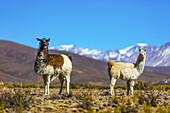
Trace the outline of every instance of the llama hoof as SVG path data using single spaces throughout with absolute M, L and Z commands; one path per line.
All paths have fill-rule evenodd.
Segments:
M 111 96 L 115 96 L 115 94 L 111 94 Z
M 71 95 L 67 94 L 67 98 L 71 97 Z
M 49 95 L 46 93 L 44 93 L 44 95 Z

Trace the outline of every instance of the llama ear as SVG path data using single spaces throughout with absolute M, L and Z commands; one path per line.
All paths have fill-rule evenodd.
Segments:
M 40 39 L 38 38 L 35 39 L 38 41 L 40 41 Z
M 139 52 L 141 52 L 141 48 L 140 47 Z
M 146 48 L 144 50 L 146 53 Z
M 48 43 L 50 41 L 50 37 L 47 41 Z

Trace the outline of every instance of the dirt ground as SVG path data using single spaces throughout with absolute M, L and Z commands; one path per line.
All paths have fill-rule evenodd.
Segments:
M 1 111 L 3 112 L 20 112 L 29 113 L 58 112 L 60 113 L 65 112 L 109 112 L 115 112 L 119 113 L 124 112 L 138 112 L 140 113 L 145 112 L 148 110 L 155 112 L 159 110 L 159 108 L 164 110 L 168 112 L 170 100 L 170 95 L 169 91 L 151 90 L 147 91 L 143 91 L 135 90 L 134 92 L 134 96 L 127 96 L 126 94 L 126 90 L 118 89 L 115 90 L 116 96 L 111 96 L 110 94 L 110 90 L 108 89 L 101 89 L 103 90 L 95 89 L 70 89 L 70 93 L 69 97 L 66 93 L 66 90 L 64 89 L 61 95 L 58 95 L 59 91 L 59 88 L 54 88 L 56 89 L 51 88 L 50 91 L 50 95 L 44 95 L 44 89 L 42 88 L 25 88 L 19 89 L 5 88 L 1 89 L 1 93 L 6 92 L 16 92 L 13 90 L 20 90 L 24 92 L 25 90 L 29 90 L 31 91 L 29 95 L 28 96 L 30 95 L 32 100 L 33 100 L 28 106 L 22 109 L 18 108 L 20 110 L 16 111 L 16 107 L 10 108 L 5 108 Z M 20 106 L 22 106 L 25 104 L 23 100 L 20 104 L 24 104 Z

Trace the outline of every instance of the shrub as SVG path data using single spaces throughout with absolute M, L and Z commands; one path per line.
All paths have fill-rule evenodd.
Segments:
M 143 107 L 145 113 L 152 113 L 151 110 L 151 106 L 147 104 L 144 104 Z
M 20 89 L 18 90 L 14 89 L 13 91 L 3 92 L 0 96 L 0 106 L 1 110 L 7 108 L 14 108 L 12 109 L 19 113 L 23 111 L 25 109 L 30 108 L 30 105 L 34 103 L 34 99 L 31 94 L 31 91 L 30 90 L 26 90 Z
M 150 105 L 154 107 L 158 107 L 157 106 L 159 103 L 158 102 L 160 95 L 160 90 L 158 93 L 153 90 L 148 91 L 148 90 L 143 91 L 145 92 L 140 91 L 140 93 L 138 92 L 134 93 L 133 99 L 136 100 L 138 99 L 138 103 L 142 105 L 142 104 L 146 103 L 144 104 Z
M 90 91 L 76 91 L 78 92 L 74 92 L 76 93 L 74 94 L 76 99 L 79 100 L 81 100 L 83 102 L 79 104 L 78 107 L 82 107 L 83 108 L 91 111 L 92 110 L 94 109 L 92 107 L 93 103 L 92 102 L 94 101 L 93 97 L 93 93 Z
M 137 90 L 149 90 L 153 89 L 151 85 L 145 82 L 140 81 L 136 81 L 138 82 L 135 82 L 134 89 Z
M 170 85 L 159 85 L 155 86 L 152 86 L 153 88 L 154 89 L 166 91 L 169 91 L 170 89 Z
M 0 87 L 4 86 L 5 84 L 2 82 L 0 82 Z
M 159 113 L 168 113 L 167 110 L 165 110 L 164 106 L 161 105 L 158 107 L 156 112 Z
M 78 83 L 70 83 L 70 88 L 75 89 L 79 89 L 80 88 L 80 84 Z
M 112 97 L 112 102 L 116 104 L 118 104 L 119 100 L 117 96 L 113 96 L 115 97 Z
M 41 109 L 49 109 L 51 111 L 58 111 L 58 109 L 56 107 L 52 106 L 36 106 L 36 108 Z
M 125 90 L 126 88 L 126 86 L 122 85 L 117 85 L 113 88 L 118 89 L 120 89 L 118 88 Z
M 22 87 L 22 83 L 15 83 L 12 85 L 16 88 L 21 88 Z

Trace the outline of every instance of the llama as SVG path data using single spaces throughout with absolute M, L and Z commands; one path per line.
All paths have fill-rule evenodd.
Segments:
M 49 85 L 56 77 L 60 77 L 59 78 L 61 85 L 59 94 L 63 93 L 62 92 L 62 91 L 64 80 L 66 80 L 67 88 L 67 93 L 69 96 L 69 88 L 70 78 L 70 74 L 72 70 L 72 66 L 71 57 L 68 56 L 63 54 L 59 55 L 49 55 L 48 52 L 48 47 L 50 39 L 44 39 L 46 38 L 41 39 L 37 38 L 37 41 L 40 41 L 40 47 L 37 54 L 35 62 L 34 69 L 37 74 L 41 75 L 44 81 L 45 86 L 44 90 L 44 94 L 47 95 L 49 95 Z
M 144 51 L 143 52 L 140 48 L 139 50 L 139 54 L 138 59 L 137 58 L 136 64 L 127 63 L 119 62 L 116 63 L 113 61 L 112 60 L 108 61 L 108 71 L 110 78 L 110 88 L 111 92 L 110 90 L 112 96 L 116 95 L 114 93 L 114 86 L 116 82 L 117 79 L 120 78 L 123 80 L 127 81 L 127 95 L 129 95 L 129 90 L 131 90 L 131 94 L 133 95 L 133 88 L 135 80 L 138 79 L 138 78 L 142 73 L 144 69 L 146 54 L 146 47 Z

